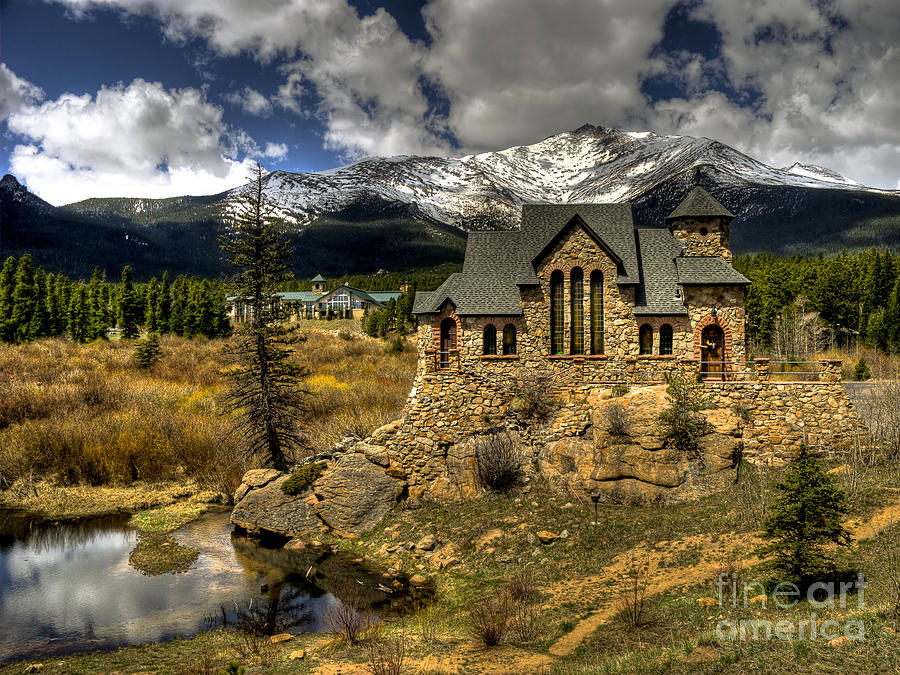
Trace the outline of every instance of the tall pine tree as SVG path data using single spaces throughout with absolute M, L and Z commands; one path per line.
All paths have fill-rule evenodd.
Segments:
M 138 295 L 134 287 L 131 266 L 125 266 L 122 271 L 121 286 L 119 290 L 118 323 L 124 338 L 135 338 L 138 334 L 138 326 L 141 316 L 141 307 Z
M 220 238 L 220 245 L 237 272 L 232 278 L 234 295 L 251 309 L 251 318 L 236 331 L 235 341 L 227 350 L 235 362 L 231 372 L 231 385 L 226 398 L 227 409 L 238 414 L 237 430 L 240 434 L 242 448 L 247 455 L 264 458 L 265 462 L 280 470 L 286 469 L 291 450 L 302 446 L 303 440 L 298 430 L 305 392 L 301 388 L 302 368 L 291 359 L 290 337 L 282 323 L 282 309 L 276 301 L 275 291 L 290 277 L 287 266 L 290 252 L 274 210 L 264 190 L 262 168 L 258 164 L 254 178 L 236 205 L 228 234 Z

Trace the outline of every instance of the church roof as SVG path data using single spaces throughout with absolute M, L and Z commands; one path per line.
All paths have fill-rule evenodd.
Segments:
M 617 265 L 617 284 L 635 286 L 635 315 L 685 315 L 687 311 L 683 303 L 680 286 L 692 284 L 743 284 L 749 282 L 721 258 L 680 258 L 684 245 L 666 228 L 635 229 L 629 204 L 621 204 L 568 204 L 564 205 L 532 204 L 523 206 L 521 229 L 508 231 L 471 232 L 468 236 L 463 271 L 450 275 L 436 291 L 416 294 L 412 311 L 417 314 L 438 313 L 446 302 L 452 303 L 458 315 L 521 316 L 521 287 L 538 286 L 537 265 L 547 252 L 572 228 L 582 227 Z
M 677 218 L 694 217 L 723 217 L 734 218 L 733 214 L 708 193 L 704 188 L 697 186 L 691 192 L 666 218 L 667 223 Z

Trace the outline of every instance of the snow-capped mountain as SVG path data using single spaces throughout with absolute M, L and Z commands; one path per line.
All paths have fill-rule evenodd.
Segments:
M 662 136 L 648 132 L 627 132 L 587 125 L 576 130 L 555 135 L 535 144 L 456 158 L 405 156 L 386 158 L 368 158 L 334 170 L 312 173 L 271 172 L 265 179 L 268 196 L 279 206 L 284 217 L 301 226 L 321 214 L 334 212 L 367 202 L 390 202 L 406 205 L 413 214 L 468 230 L 489 227 L 515 227 L 521 205 L 527 202 L 635 202 L 653 188 L 674 177 L 692 177 L 695 167 L 702 167 L 720 188 L 760 186 L 823 189 L 870 190 L 829 170 L 799 163 L 784 169 L 773 168 L 714 140 L 684 136 Z M 240 188 L 228 194 L 233 197 Z

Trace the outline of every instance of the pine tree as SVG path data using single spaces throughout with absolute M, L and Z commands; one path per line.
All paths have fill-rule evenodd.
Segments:
M 27 330 L 27 339 L 32 340 L 47 336 L 51 334 L 50 319 L 47 302 L 47 276 L 43 269 L 39 268 L 35 271 L 34 278 L 34 306 L 32 315 Z
M 255 176 L 236 205 L 229 234 L 220 238 L 220 245 L 236 271 L 232 283 L 237 300 L 250 306 L 252 318 L 240 326 L 234 343 L 227 350 L 236 364 L 230 372 L 232 381 L 226 400 L 228 410 L 239 414 L 237 427 L 245 454 L 264 457 L 267 463 L 280 470 L 286 469 L 290 451 L 304 444 L 298 429 L 299 417 L 302 411 L 304 392 L 299 384 L 304 372 L 291 358 L 290 344 L 294 342 L 282 324 L 283 311 L 276 301 L 275 291 L 290 277 L 287 270 L 290 248 L 283 238 L 280 224 L 263 188 L 263 170 L 258 164 Z
M 95 266 L 88 287 L 88 325 L 87 340 L 107 339 L 109 326 L 108 317 L 107 299 L 105 275 L 99 268 Z
M 78 283 L 72 290 L 68 307 L 68 313 L 67 330 L 72 340 L 76 342 L 85 342 L 89 340 L 89 324 L 88 295 L 86 287 L 83 283 Z
M 170 323 L 171 305 L 172 301 L 171 296 L 171 292 L 170 277 L 168 271 L 165 271 L 162 277 L 158 300 L 157 315 L 158 326 L 160 331 L 166 331 L 171 330 L 169 327 Z
M 118 323 L 124 338 L 133 338 L 137 336 L 141 310 L 139 298 L 133 286 L 132 271 L 130 266 L 125 266 L 122 271 L 121 286 L 119 293 L 119 300 Z
M 34 266 L 30 254 L 25 254 L 20 258 L 15 277 L 15 282 L 12 301 L 12 312 L 10 320 L 13 325 L 15 343 L 22 343 L 30 340 L 29 329 L 32 315 L 35 309 Z
M 764 522 L 764 530 L 769 543 L 760 550 L 763 556 L 773 556 L 769 566 L 785 575 L 784 580 L 799 584 L 804 589 L 821 576 L 835 573 L 835 564 L 826 549 L 827 544 L 850 545 L 850 536 L 841 523 L 847 512 L 844 493 L 838 488 L 834 477 L 826 473 L 812 456 L 806 446 L 801 446 L 797 458 L 792 461 L 783 481 L 775 486 L 782 493 L 773 506 L 773 514 Z
M 14 342 L 15 328 L 12 322 L 13 299 L 13 295 L 17 265 L 17 259 L 11 256 L 6 259 L 1 271 L 0 272 L 0 340 L 7 342 Z
M 151 332 L 144 338 L 135 342 L 134 351 L 134 357 L 139 367 L 143 369 L 148 369 L 161 358 L 162 353 L 159 336 L 156 332 Z
M 144 324 L 148 332 L 155 333 L 160 330 L 159 309 L 160 300 L 159 296 L 160 290 L 160 285 L 158 280 L 154 276 L 147 286 L 146 290 L 144 308 Z

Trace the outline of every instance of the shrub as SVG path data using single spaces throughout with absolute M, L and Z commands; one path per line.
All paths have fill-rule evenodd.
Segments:
M 369 663 L 373 675 L 398 675 L 402 672 L 407 648 L 407 641 L 406 634 L 403 628 L 391 634 L 387 634 L 381 626 L 373 632 L 367 643 Z
M 516 412 L 540 422 L 546 421 L 559 404 L 552 392 L 552 379 L 548 374 L 530 373 L 520 373 L 510 384 L 514 398 L 511 404 L 511 409 Z
M 134 358 L 140 368 L 144 369 L 148 369 L 161 358 L 162 354 L 160 346 L 160 339 L 158 333 L 149 333 L 146 337 L 136 342 L 134 349 Z
M 646 613 L 647 580 L 644 568 L 632 557 L 624 587 L 619 599 L 617 607 L 619 611 L 618 616 L 629 628 L 637 628 L 647 624 Z
M 515 576 L 507 586 L 511 607 L 511 625 L 512 631 L 519 641 L 524 643 L 532 641 L 538 636 L 541 626 L 540 618 L 541 612 L 540 594 L 537 589 L 532 570 L 525 569 Z
M 861 356 L 854 367 L 854 379 L 857 381 L 861 381 L 868 380 L 872 377 L 870 368 L 864 356 Z
M 405 349 L 405 341 L 403 337 L 397 336 L 394 340 L 393 339 L 384 351 L 388 354 L 398 354 L 402 353 Z
M 359 636 L 371 626 L 372 618 L 364 603 L 361 595 L 354 582 L 346 582 L 337 591 L 337 600 L 329 605 L 325 613 L 323 621 L 326 628 L 332 633 L 345 636 L 351 645 L 357 644 Z
M 628 435 L 628 423 L 627 412 L 625 408 L 618 404 L 612 404 L 606 409 L 607 430 L 610 435 L 616 438 L 621 438 Z
M 281 489 L 286 495 L 295 496 L 301 494 L 319 477 L 326 466 L 325 462 L 317 462 L 308 464 L 295 471 L 289 479 L 284 482 Z
M 825 472 L 812 456 L 806 446 L 801 446 L 798 456 L 791 462 L 783 481 L 775 485 L 782 494 L 774 504 L 772 513 L 764 523 L 764 531 L 769 543 L 760 550 L 764 556 L 774 556 L 769 566 L 784 574 L 785 580 L 797 583 L 804 589 L 820 575 L 834 573 L 836 566 L 824 547 L 830 543 L 848 547 L 851 541 L 849 533 L 843 528 L 842 519 L 848 513 L 844 494 L 836 485 L 835 478 Z
M 474 637 L 486 646 L 494 646 L 499 645 L 506 633 L 509 625 L 509 597 L 506 589 L 502 589 L 494 593 L 485 595 L 473 602 L 468 612 L 469 625 Z
M 496 432 L 476 440 L 475 447 L 476 463 L 480 481 L 483 486 L 493 490 L 504 490 L 514 485 L 519 479 L 522 469 L 522 461 L 517 442 L 506 432 Z
M 698 455 L 700 437 L 707 431 L 707 422 L 700 412 L 711 405 L 712 398 L 704 392 L 702 383 L 691 380 L 682 376 L 668 377 L 667 396 L 670 405 L 660 413 L 661 431 L 663 438 L 678 450 L 694 457 Z

